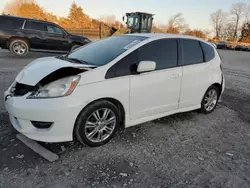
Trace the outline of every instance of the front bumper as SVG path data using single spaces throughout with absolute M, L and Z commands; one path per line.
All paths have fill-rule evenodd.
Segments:
M 9 91 L 4 92 L 5 107 L 8 112 L 10 120 L 15 129 L 29 138 L 34 140 L 46 142 L 56 142 L 73 141 L 73 130 L 75 121 L 82 108 L 82 107 L 78 100 L 71 96 L 61 98 L 47 99 L 25 99 L 30 94 L 20 97 L 8 97 Z M 44 129 L 39 129 L 34 126 L 30 121 L 53 122 L 50 128 Z

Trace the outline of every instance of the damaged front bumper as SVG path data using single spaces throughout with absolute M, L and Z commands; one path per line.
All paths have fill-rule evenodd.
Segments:
M 56 142 L 73 141 L 73 130 L 75 121 L 78 115 L 82 108 L 78 100 L 72 96 L 65 97 L 61 98 L 45 99 L 27 99 L 27 97 L 30 93 L 20 97 L 11 96 L 9 90 L 4 93 L 4 100 L 6 110 L 8 111 L 10 120 L 15 129 L 29 138 L 34 140 L 46 142 Z M 34 122 L 51 122 L 51 126 L 41 128 L 40 126 L 38 129 Z

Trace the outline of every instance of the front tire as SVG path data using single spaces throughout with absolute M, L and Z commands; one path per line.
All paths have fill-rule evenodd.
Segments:
M 216 107 L 218 102 L 219 96 L 219 89 L 217 87 L 213 86 L 209 87 L 204 96 L 201 104 L 201 112 L 205 113 L 206 114 L 211 113 Z
M 10 42 L 9 50 L 15 55 L 20 56 L 25 56 L 28 52 L 29 51 L 29 47 L 26 41 L 20 39 L 16 39 Z
M 81 144 L 90 146 L 95 147 L 105 144 L 111 140 L 117 131 L 120 121 L 120 115 L 118 108 L 112 103 L 108 101 L 104 100 L 100 100 L 90 105 L 83 110 L 79 115 L 76 121 L 74 132 L 76 138 Z

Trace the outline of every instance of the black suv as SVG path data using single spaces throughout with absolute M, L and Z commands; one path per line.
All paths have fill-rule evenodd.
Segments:
M 8 49 L 16 55 L 22 56 L 26 55 L 30 51 L 53 52 L 69 52 L 73 50 L 90 42 L 92 42 L 85 37 L 78 36 L 69 34 L 69 33 L 59 26 L 53 23 L 49 22 L 32 19 L 17 17 L 6 15 L 2 15 L 0 18 L 0 47 Z

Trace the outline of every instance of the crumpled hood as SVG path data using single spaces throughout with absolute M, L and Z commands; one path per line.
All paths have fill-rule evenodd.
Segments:
M 29 64 L 25 67 L 23 69 L 17 76 L 15 80 L 19 83 L 26 84 L 26 85 L 35 86 L 38 82 L 51 73 L 59 69 L 67 67 L 78 68 L 86 70 L 89 70 L 93 68 L 95 66 L 82 64 L 73 63 L 66 61 L 53 57 L 48 57 L 46 58 L 40 58 L 35 60 Z

